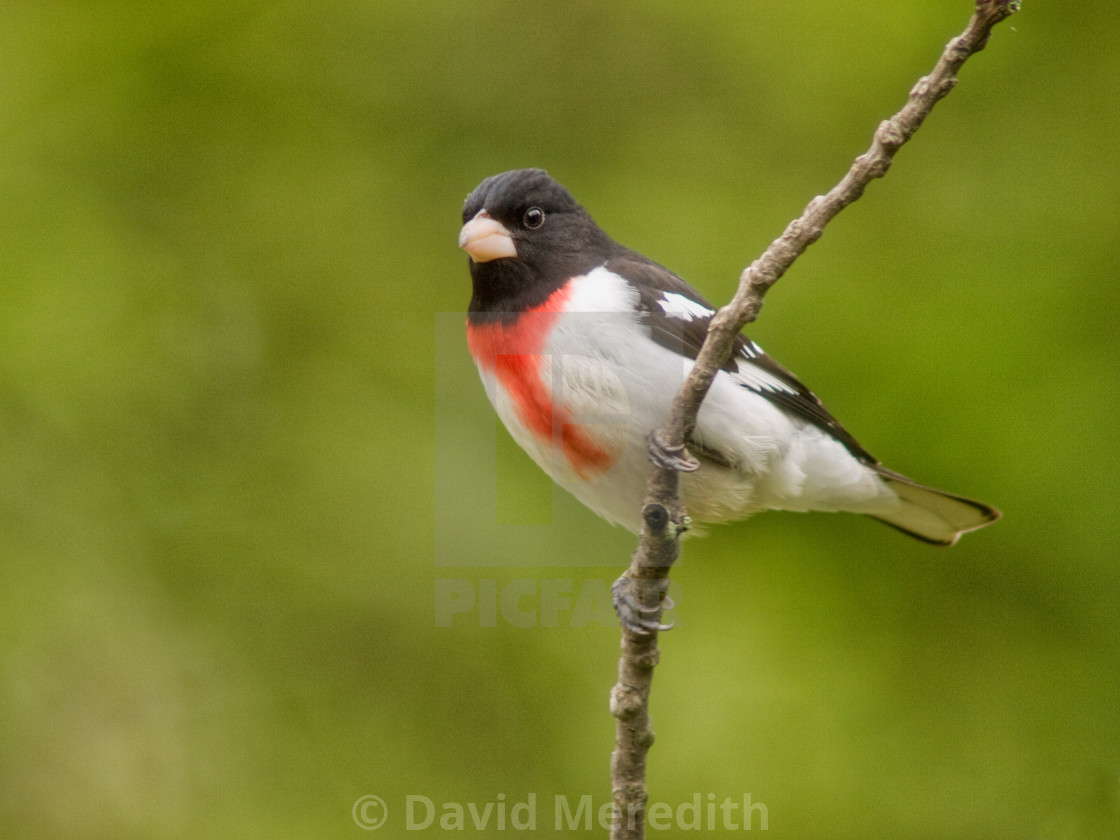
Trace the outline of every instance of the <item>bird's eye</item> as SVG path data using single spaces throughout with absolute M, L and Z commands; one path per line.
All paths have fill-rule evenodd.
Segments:
M 545 213 L 540 207 L 534 206 L 527 209 L 523 216 L 523 223 L 526 228 L 531 229 L 535 229 L 541 227 L 545 220 Z

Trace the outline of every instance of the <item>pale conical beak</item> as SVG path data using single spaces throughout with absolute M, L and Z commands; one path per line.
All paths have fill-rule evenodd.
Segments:
M 473 262 L 480 263 L 503 258 L 517 258 L 516 248 L 509 230 L 499 222 L 490 217 L 484 208 L 462 227 L 458 241 L 459 247 L 467 252 Z

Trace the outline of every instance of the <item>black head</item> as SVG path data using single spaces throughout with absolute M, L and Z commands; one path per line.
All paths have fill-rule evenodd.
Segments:
M 583 274 L 604 263 L 619 247 L 596 224 L 565 188 L 540 169 L 512 170 L 486 179 L 468 196 L 464 208 L 460 244 L 471 256 L 471 271 L 474 287 L 470 313 L 515 313 L 541 303 L 571 277 Z

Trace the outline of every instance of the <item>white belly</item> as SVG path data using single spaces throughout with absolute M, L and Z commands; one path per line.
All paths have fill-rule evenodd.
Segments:
M 542 385 L 556 407 L 551 440 L 543 438 L 520 413 L 522 409 L 491 372 L 481 371 L 486 392 L 510 434 L 554 480 L 605 519 L 636 532 L 648 477 L 647 436 L 662 421 L 693 362 L 645 337 L 633 311 L 635 292 L 622 279 L 602 268 L 574 281 L 568 309 L 556 322 L 536 368 Z M 718 453 L 731 465 L 725 466 L 705 460 L 699 471 L 682 475 L 682 495 L 691 516 L 698 522 L 720 522 L 743 518 L 762 509 L 831 510 L 876 513 L 898 504 L 894 492 L 870 469 L 851 456 L 842 445 L 815 426 L 790 415 L 721 370 L 701 407 L 695 437 L 699 446 Z

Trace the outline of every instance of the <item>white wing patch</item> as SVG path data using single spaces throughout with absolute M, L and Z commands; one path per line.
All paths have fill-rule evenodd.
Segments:
M 694 319 L 710 317 L 714 311 L 680 294 L 672 292 L 663 292 L 661 299 L 657 302 L 667 316 L 674 317 L 684 321 L 690 321 Z
M 754 358 L 763 354 L 762 349 L 752 341 L 748 339 L 744 339 L 744 344 L 740 351 L 747 359 Z
M 738 370 L 730 376 L 747 387 L 757 391 L 783 392 L 795 395 L 799 392 L 794 388 L 768 372 L 748 362 L 738 364 Z

